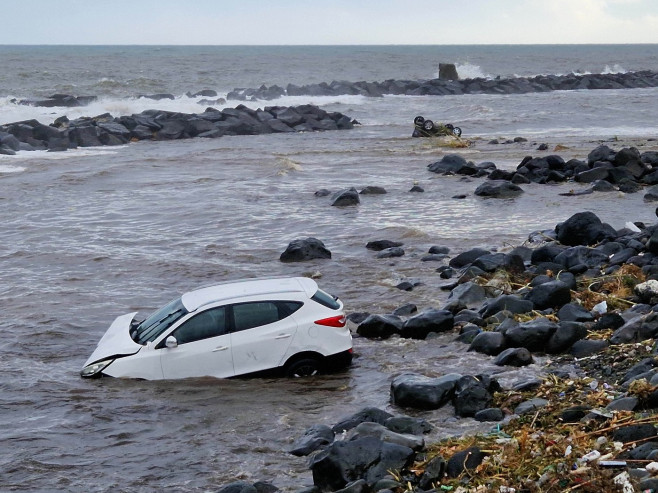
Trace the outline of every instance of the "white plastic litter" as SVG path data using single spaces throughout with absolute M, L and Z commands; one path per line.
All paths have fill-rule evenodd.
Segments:
M 630 475 L 625 471 L 615 477 L 613 480 L 615 484 L 622 486 L 622 493 L 634 493 L 635 489 L 630 481 Z
M 581 459 L 583 462 L 587 462 L 594 461 L 601 457 L 601 453 L 597 450 L 594 450 L 584 455 Z
M 605 300 L 595 305 L 592 309 L 592 311 L 601 315 L 605 314 L 607 311 L 607 303 Z
M 652 475 L 658 475 L 658 462 L 652 462 L 645 466 L 645 469 Z
M 629 221 L 625 223 L 625 228 L 630 229 L 628 230 L 638 233 L 642 231 L 632 222 Z

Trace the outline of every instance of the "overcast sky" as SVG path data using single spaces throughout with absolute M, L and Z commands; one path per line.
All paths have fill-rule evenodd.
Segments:
M 321 0 L 114 0 L 109 2 L 93 0 L 2 0 L 3 14 L 0 44 L 198 44 L 211 45 L 244 44 L 268 45 L 307 44 L 525 44 L 586 43 L 658 43 L 658 0 Z

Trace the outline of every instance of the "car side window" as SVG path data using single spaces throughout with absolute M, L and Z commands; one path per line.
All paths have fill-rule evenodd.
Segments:
M 233 305 L 233 314 L 235 331 L 240 331 L 250 329 L 256 327 L 270 324 L 286 318 L 301 307 L 304 303 L 293 301 L 265 301 L 263 302 L 252 302 Z
M 226 320 L 226 307 L 219 307 L 207 310 L 200 313 L 187 320 L 171 334 L 176 338 L 178 344 L 183 344 L 227 334 L 228 332 Z

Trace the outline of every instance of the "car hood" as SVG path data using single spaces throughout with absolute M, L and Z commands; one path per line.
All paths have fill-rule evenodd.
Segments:
M 132 320 L 138 312 L 134 312 L 117 317 L 107 330 L 97 345 L 96 349 L 84 364 L 86 366 L 95 362 L 114 356 L 122 356 L 134 354 L 140 350 L 143 346 L 133 341 L 130 335 L 130 329 Z

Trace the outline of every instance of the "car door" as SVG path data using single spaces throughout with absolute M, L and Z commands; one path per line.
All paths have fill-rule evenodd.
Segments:
M 234 364 L 235 374 L 240 375 L 278 367 L 282 361 L 297 329 L 297 325 L 291 314 L 303 304 L 298 302 L 259 301 L 232 305 L 232 315 L 233 323 L 231 337 L 231 344 Z
M 227 308 L 223 306 L 206 310 L 194 315 L 182 323 L 165 337 L 158 345 L 164 379 L 210 376 L 221 378 L 234 376 L 233 360 L 230 345 L 231 336 L 228 330 Z M 169 336 L 176 338 L 177 347 L 166 347 L 166 341 Z

